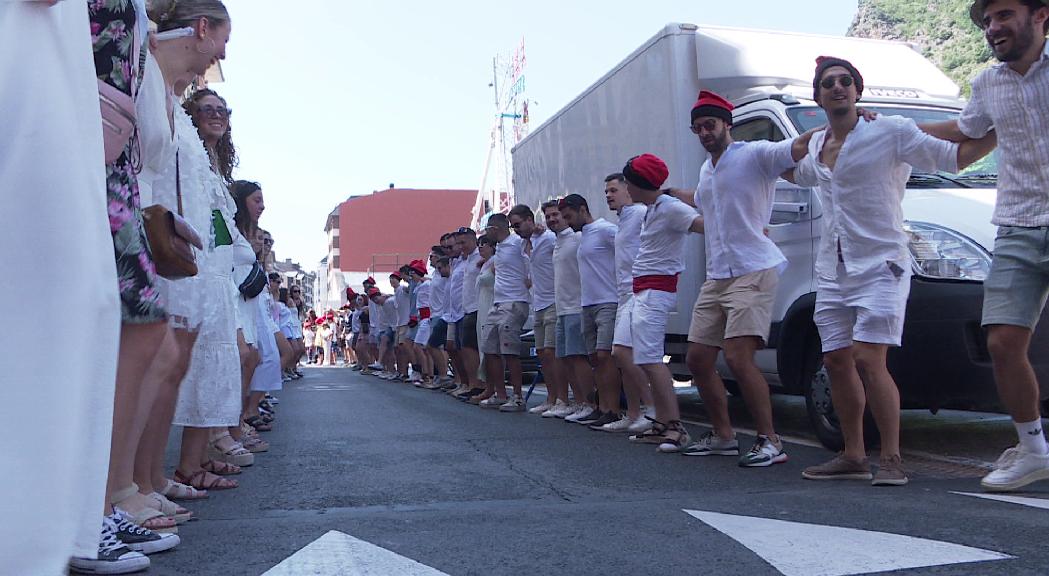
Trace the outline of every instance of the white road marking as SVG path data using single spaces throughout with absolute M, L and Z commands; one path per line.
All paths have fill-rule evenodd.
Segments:
M 1035 508 L 1049 510 L 1049 498 L 1038 498 L 1024 497 L 1000 494 L 978 493 L 950 492 L 954 494 L 973 497 L 990 500 L 1003 502 L 1022 505 Z
M 262 576 L 447 576 L 447 574 L 380 547 L 337 531 L 330 531 L 264 573 Z
M 896 534 L 744 516 L 740 516 L 693 510 L 683 511 L 700 520 L 745 546 L 786 576 L 844 576 L 903 569 L 1008 559 L 1013 557 L 1001 553 L 949 543 Z

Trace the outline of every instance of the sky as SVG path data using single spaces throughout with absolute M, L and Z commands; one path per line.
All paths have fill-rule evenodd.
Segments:
M 527 61 L 525 75 L 532 127 L 537 127 L 670 22 L 844 35 L 855 14 L 857 0 L 817 0 L 726 2 L 691 0 L 596 1 L 532 0 L 526 2 L 389 0 L 225 0 L 234 24 L 223 67 L 226 82 L 213 85 L 234 111 L 231 123 L 240 161 L 235 177 L 260 182 L 267 207 L 259 224 L 273 233 L 277 258 L 290 258 L 311 271 L 328 250 L 323 229 L 327 215 L 344 199 L 395 185 L 402 188 L 475 189 L 480 185 L 495 111 L 491 83 L 493 56 L 512 52 L 524 39 Z

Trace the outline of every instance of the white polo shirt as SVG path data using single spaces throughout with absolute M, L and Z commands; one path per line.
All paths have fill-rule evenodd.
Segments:
M 474 313 L 478 311 L 478 293 L 477 278 L 480 272 L 480 264 L 482 257 L 476 248 L 471 254 L 465 257 L 461 266 L 463 270 L 462 296 L 463 306 L 463 310 L 465 314 Z
M 384 303 L 380 305 L 381 327 L 384 329 L 397 327 L 397 309 L 394 297 L 388 297 Z
M 704 237 L 706 256 L 706 278 L 711 279 L 728 279 L 776 267 L 781 273 L 788 261 L 772 240 L 764 234 L 764 228 L 771 220 L 776 185 L 779 175 L 795 166 L 791 152 L 793 139 L 774 143 L 769 141 L 733 142 L 724 153 L 715 167 L 709 157 L 703 164 L 695 194 L 695 203 L 704 220 Z
M 522 248 L 523 240 L 515 234 L 510 234 L 507 238 L 497 244 L 495 256 L 496 277 L 494 288 L 494 303 L 529 302 L 529 294 L 527 283 L 529 272 L 528 262 Z
M 463 277 L 465 268 L 461 256 L 451 260 L 452 269 L 446 285 L 447 297 L 445 311 L 443 318 L 446 322 L 450 323 L 457 322 L 462 319 L 464 315 L 463 302 Z
M 399 285 L 394 294 L 395 305 L 397 312 L 397 326 L 405 326 L 409 324 L 410 318 L 410 289 L 406 282 L 402 281 Z
M 447 299 L 447 285 L 448 279 L 441 276 L 440 273 L 436 273 L 430 281 L 431 287 L 431 293 L 430 298 L 431 306 L 431 317 L 435 319 L 442 319 L 446 311 Z
M 618 295 L 620 300 L 632 294 L 633 279 L 632 268 L 637 255 L 640 244 L 641 227 L 647 208 L 642 204 L 632 204 L 621 208 L 618 219 L 618 227 L 615 240 L 615 249 Z
M 638 252 L 632 268 L 633 278 L 654 275 L 676 275 L 684 270 L 683 252 L 685 240 L 694 221 L 700 216 L 695 209 L 674 197 L 663 193 L 652 205 L 648 206 L 643 219 Z
M 581 313 L 581 290 L 580 271 L 578 261 L 578 252 L 581 234 L 576 232 L 567 227 L 557 234 L 553 255 L 553 259 L 555 278 L 555 303 L 558 316 L 562 316 Z
M 608 303 L 617 304 L 619 299 L 617 289 L 617 279 L 615 245 L 618 226 L 603 219 L 598 219 L 582 227 L 577 255 L 579 273 L 581 278 L 581 292 L 580 303 L 583 307 Z
M 898 116 L 880 116 L 874 121 L 859 120 L 841 148 L 833 171 L 819 159 L 827 131 L 816 132 L 810 142 L 808 155 L 799 162 L 795 172 L 795 182 L 802 186 L 818 186 L 823 208 L 823 230 L 815 269 L 820 278 L 832 280 L 837 278 L 840 245 L 841 259 L 848 274 L 856 275 L 891 262 L 909 270 L 910 264 L 907 235 L 903 229 L 903 213 L 901 204 L 912 167 L 925 171 L 957 172 L 958 145 L 932 137 L 920 130 L 914 120 Z
M 544 230 L 543 234 L 531 236 L 532 248 L 529 260 L 532 285 L 532 298 L 533 310 L 539 311 L 547 308 L 555 303 L 555 276 L 553 260 L 554 247 L 556 243 L 556 236 L 551 230 Z

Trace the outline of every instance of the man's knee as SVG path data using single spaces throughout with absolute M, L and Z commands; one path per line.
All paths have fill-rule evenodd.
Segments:
M 1026 358 L 1031 335 L 1031 331 L 1023 327 L 1004 325 L 992 325 L 987 328 L 987 343 L 988 351 L 994 361 L 999 363 L 1015 361 Z

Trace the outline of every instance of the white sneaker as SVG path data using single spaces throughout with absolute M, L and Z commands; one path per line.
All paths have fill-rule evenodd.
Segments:
M 639 434 L 649 429 L 652 425 L 652 421 L 646 418 L 644 412 L 640 417 L 634 420 L 630 420 L 625 431 L 634 434 Z
M 1022 446 L 1018 445 L 1004 451 L 996 463 L 996 469 L 981 480 L 981 486 L 984 490 L 998 492 L 1013 491 L 1039 480 L 1049 480 L 1049 455 L 1039 455 L 1028 452 Z
M 529 409 L 528 412 L 531 414 L 540 414 L 540 415 L 549 410 L 553 407 L 553 403 L 548 400 L 539 405 Z
M 117 527 L 109 517 L 103 519 L 103 527 L 97 556 L 93 558 L 72 558 L 69 563 L 72 572 L 77 573 L 100 574 L 125 574 L 143 571 L 150 567 L 150 560 L 143 554 L 132 550 L 117 538 Z
M 383 370 L 383 366 L 380 362 L 374 362 L 367 367 L 374 370 Z
M 635 421 L 623 415 L 619 420 L 601 426 L 600 430 L 604 432 L 617 433 L 628 432 L 630 427 Z
M 564 418 L 564 416 L 572 412 L 572 406 L 559 399 L 550 409 L 540 414 L 544 418 Z
M 496 396 L 493 396 L 489 398 L 479 402 L 479 406 L 483 408 L 494 409 L 500 408 L 508 399 L 501 399 Z
M 524 400 L 513 393 L 506 402 L 499 407 L 500 412 L 524 412 L 526 407 Z
M 418 372 L 413 372 L 411 376 L 411 382 L 420 382 L 422 381 L 422 377 L 420 373 Z
M 580 420 L 590 415 L 595 409 L 595 407 L 587 404 L 580 404 L 580 408 L 574 413 L 570 415 L 565 417 L 565 421 L 570 422 L 576 423 Z

